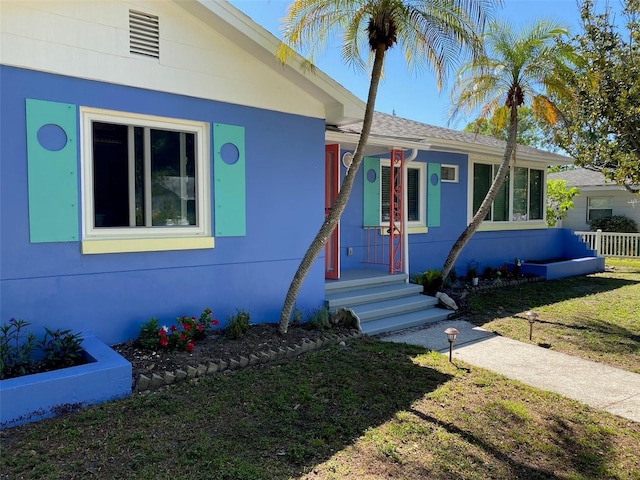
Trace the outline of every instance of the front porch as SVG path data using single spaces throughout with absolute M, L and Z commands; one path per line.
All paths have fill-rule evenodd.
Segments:
M 403 273 L 393 274 L 377 269 L 355 269 L 342 272 L 340 280 L 325 280 L 325 302 L 332 313 L 344 309 L 350 313 L 357 319 L 359 328 L 364 334 L 371 335 L 394 331 L 440 321 L 448 318 L 450 311 L 436 307 L 439 301 L 433 297 L 422 295 L 422 286 L 408 283 L 408 275 Z

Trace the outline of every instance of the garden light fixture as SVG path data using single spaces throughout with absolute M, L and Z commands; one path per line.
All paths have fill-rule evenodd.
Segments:
M 535 312 L 531 311 L 526 311 L 525 314 L 530 325 L 529 339 L 531 342 L 532 338 L 533 324 L 534 324 L 539 315 Z
M 443 332 L 447 335 L 447 336 L 449 343 L 449 361 L 452 362 L 452 347 L 459 333 L 459 332 L 456 328 L 450 327 Z

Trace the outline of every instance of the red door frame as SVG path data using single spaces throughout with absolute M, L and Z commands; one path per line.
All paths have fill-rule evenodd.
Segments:
M 340 170 L 339 165 L 339 144 L 325 145 L 325 218 L 329 215 L 332 206 L 339 192 Z M 339 260 L 339 222 L 325 245 L 325 278 L 330 279 L 339 279 L 340 275 Z

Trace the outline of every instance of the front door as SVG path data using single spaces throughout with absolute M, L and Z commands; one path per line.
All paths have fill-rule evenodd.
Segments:
M 339 145 L 325 145 L 325 218 L 328 216 L 338 194 L 340 173 L 339 166 Z M 340 274 L 339 267 L 339 223 L 325 245 L 325 277 L 328 279 L 339 279 Z

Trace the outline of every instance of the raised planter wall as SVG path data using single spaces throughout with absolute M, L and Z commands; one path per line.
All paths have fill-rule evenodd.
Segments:
M 524 262 L 521 266 L 521 273 L 525 275 L 536 275 L 550 280 L 572 276 L 589 274 L 604 271 L 605 263 L 604 257 L 584 257 L 569 260 L 542 264 Z
M 6 428 L 28 423 L 110 400 L 131 395 L 132 377 L 132 368 L 129 362 L 96 337 L 88 337 L 83 340 L 82 346 L 90 363 L 54 371 L 24 376 L 0 381 L 0 428 Z

